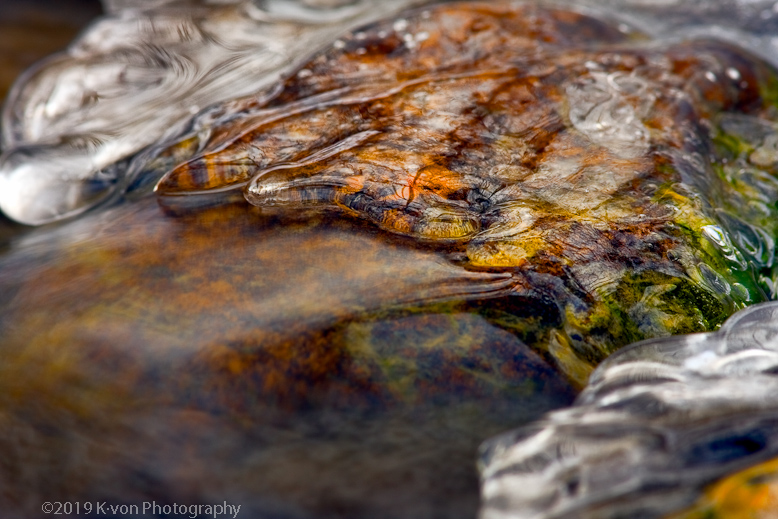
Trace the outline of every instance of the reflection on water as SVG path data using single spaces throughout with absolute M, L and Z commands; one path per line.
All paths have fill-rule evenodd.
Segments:
M 110 14 L 86 32 L 65 53 L 32 70 L 17 84 L 4 111 L 0 206 L 7 215 L 39 229 L 7 233 L 0 259 L 0 410 L 4 509 L 35 518 L 42 500 L 206 503 L 231 499 L 257 517 L 474 517 L 477 505 L 475 447 L 486 438 L 570 403 L 597 363 L 621 346 L 639 339 L 714 329 L 736 310 L 776 296 L 776 71 L 755 56 L 773 57 L 771 27 L 778 14 L 771 3 L 611 1 L 609 11 L 577 1 L 575 11 L 522 4 L 452 4 L 393 14 L 416 2 L 326 1 L 105 3 Z M 701 488 L 721 477 L 774 456 L 771 406 L 773 305 L 736 316 L 716 334 L 642 343 L 606 359 L 574 407 L 486 445 L 483 461 L 483 516 L 574 517 L 596 506 L 596 518 L 643 513 L 652 518 L 695 504 Z M 748 46 L 667 37 L 692 24 L 687 34 L 713 34 Z

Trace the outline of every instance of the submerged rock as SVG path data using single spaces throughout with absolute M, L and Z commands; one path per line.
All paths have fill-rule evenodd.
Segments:
M 265 94 L 216 108 L 192 123 L 191 130 L 145 159 L 141 179 L 180 161 L 155 187 L 164 207 L 210 203 L 242 191 L 247 201 L 265 210 L 326 209 L 367 220 L 382 229 L 448 250 L 463 269 L 509 272 L 514 280 L 510 293 L 525 300 L 523 306 L 553 306 L 555 325 L 533 330 L 533 346 L 545 352 L 573 380 L 582 386 L 594 365 L 621 346 L 645 338 L 715 329 L 735 310 L 773 296 L 776 223 L 775 132 L 774 69 L 730 44 L 703 40 L 660 47 L 635 34 L 578 13 L 528 6 L 461 3 L 422 9 L 351 32 Z
M 474 462 L 480 441 L 572 402 L 576 392 L 545 358 L 462 300 L 490 298 L 505 288 L 506 275 L 461 270 L 443 261 L 436 251 L 413 248 L 375 236 L 359 223 L 262 216 L 241 206 L 225 205 L 174 219 L 161 214 L 154 198 L 147 198 L 83 216 L 75 221 L 30 232 L 0 256 L 0 468 L 0 507 L 15 517 L 39 518 L 42 501 L 171 502 L 194 504 L 230 501 L 250 517 L 291 519 L 431 517 L 473 518 L 478 507 L 478 482 Z

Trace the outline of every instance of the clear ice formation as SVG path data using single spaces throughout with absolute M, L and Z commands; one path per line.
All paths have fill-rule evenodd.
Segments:
M 131 182 L 127 162 L 140 151 L 167 136 L 176 134 L 191 116 L 215 103 L 251 94 L 268 85 L 326 42 L 334 39 L 346 29 L 427 0 L 103 0 L 108 15 L 89 28 L 66 52 L 43 61 L 21 77 L 6 102 L 2 117 L 2 156 L 0 160 L 0 209 L 9 217 L 24 224 L 39 225 L 75 216 L 122 192 Z M 770 60 L 778 53 L 778 11 L 771 0 L 660 1 L 630 0 L 569 0 L 563 3 L 627 21 L 649 34 L 662 40 L 711 35 L 743 44 Z
M 9 217 L 23 224 L 39 225 L 74 216 L 123 191 L 127 182 L 127 160 L 142 149 L 179 130 L 192 115 L 214 103 L 250 94 L 270 84 L 286 69 L 351 26 L 409 5 L 414 0 L 340 2 L 334 1 L 207 2 L 208 1 L 107 2 L 108 15 L 91 25 L 65 52 L 42 61 L 22 75 L 10 93 L 2 114 L 2 155 L 0 159 L 0 210 Z
M 482 495 L 481 519 L 551 519 L 593 517 L 604 519 L 623 517 L 660 517 L 692 505 L 704 486 L 724 476 L 778 456 L 778 302 L 766 302 L 741 311 L 727 321 L 718 332 L 650 340 L 637 343 L 612 355 L 599 366 L 572 408 L 554 412 L 532 426 L 497 437 L 481 446 Z

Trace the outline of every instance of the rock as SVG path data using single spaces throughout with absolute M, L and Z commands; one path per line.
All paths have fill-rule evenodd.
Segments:
M 195 119 L 190 130 L 159 149 L 141 168 L 150 177 L 179 162 L 158 181 L 156 192 L 165 207 L 214 202 L 235 192 L 263 211 L 327 210 L 345 217 L 359 217 L 382 229 L 456 254 L 463 269 L 507 273 L 513 277 L 512 295 L 523 298 L 521 306 L 552 305 L 557 313 L 555 325 L 534 329 L 534 348 L 544 351 L 580 387 L 596 364 L 624 344 L 647 338 L 715 329 L 735 310 L 773 295 L 776 210 L 771 197 L 776 185 L 770 145 L 775 138 L 774 69 L 725 42 L 698 41 L 661 47 L 639 43 L 643 38 L 579 13 L 537 7 L 467 3 L 425 8 L 349 33 L 271 90 L 210 111 L 208 119 Z
M 476 474 L 469 464 L 481 439 L 569 404 L 598 362 L 630 341 L 717 328 L 731 312 L 774 295 L 775 181 L 775 70 L 727 43 L 699 42 L 661 46 L 645 37 L 576 12 L 510 4 L 456 3 L 418 10 L 350 32 L 271 89 L 208 108 L 192 119 L 185 131 L 113 166 L 115 184 L 69 183 L 50 167 L 44 183 L 68 207 L 47 212 L 54 219 L 86 210 L 79 193 L 98 196 L 105 205 L 71 220 L 13 236 L 0 259 L 0 416 L 4 510 L 37 518 L 42 500 L 207 502 L 235 499 L 251 517 L 472 517 L 477 507 Z
M 221 206 L 178 218 L 162 215 L 153 197 L 86 215 L 68 224 L 30 231 L 0 257 L 0 424 L 2 508 L 17 517 L 39 517 L 42 500 L 193 504 L 230 501 L 252 517 L 427 517 L 434 512 L 463 518 L 475 515 L 479 496 L 474 461 L 478 445 L 484 438 L 570 403 L 576 392 L 548 361 L 465 300 L 469 297 L 485 299 L 505 288 L 505 275 L 464 271 L 447 264 L 439 254 L 383 239 L 358 223 L 266 217 L 241 206 Z

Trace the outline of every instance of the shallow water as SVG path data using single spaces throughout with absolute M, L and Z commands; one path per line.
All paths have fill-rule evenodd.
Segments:
M 4 111 L 0 206 L 8 215 L 39 229 L 7 226 L 0 263 L 1 395 L 6 509 L 35 518 L 42 500 L 205 503 L 227 499 L 244 504 L 244 513 L 262 517 L 474 517 L 478 503 L 475 447 L 491 435 L 539 419 L 544 412 L 569 405 L 597 359 L 582 359 L 559 338 L 546 351 L 538 347 L 558 324 L 557 308 L 516 295 L 516 251 L 510 239 L 528 216 L 509 194 L 501 223 L 464 248 L 449 239 L 470 238 L 460 214 L 409 226 L 353 204 L 336 174 L 323 189 L 286 193 L 287 185 L 252 186 L 247 198 L 264 209 L 253 209 L 240 196 L 172 205 L 150 193 L 156 181 L 191 153 L 222 153 L 234 135 L 267 115 L 262 105 L 285 91 L 265 88 L 333 40 L 335 52 L 370 36 L 368 31 L 337 39 L 348 29 L 411 4 L 354 2 L 328 8 L 284 2 L 217 4 L 189 2 L 153 7 L 109 2 L 113 14 L 88 30 L 64 54 L 29 72 L 15 88 Z M 703 203 L 693 189 L 671 193 L 685 212 L 729 203 L 728 212 L 704 209 L 693 225 L 706 244 L 702 264 L 681 274 L 704 286 L 726 312 L 775 295 L 773 209 L 778 188 L 770 172 L 775 160 L 774 125 L 766 120 L 734 115 L 719 122 L 725 133 L 749 149 L 720 170 L 739 181 L 714 189 L 697 179 Z M 501 460 L 493 443 L 485 459 L 484 517 L 534 508 L 537 517 L 576 516 L 596 498 L 596 484 L 570 484 L 569 470 L 589 471 L 606 488 L 631 462 L 645 478 L 608 488 L 609 507 L 591 513 L 600 518 L 635 508 L 641 495 L 652 517 L 692 504 L 704 484 L 772 455 L 767 439 L 754 457 L 717 458 L 723 446 L 696 429 L 687 443 L 668 441 L 662 456 L 633 449 L 630 460 L 600 468 L 597 459 L 563 457 L 528 474 L 533 484 L 499 484 L 515 459 Z M 662 43 L 647 45 L 657 57 L 682 36 L 711 35 L 735 41 L 772 62 L 777 11 L 771 2 L 620 2 L 572 5 L 614 22 L 612 37 L 642 40 L 641 31 Z M 569 121 L 591 144 L 609 147 L 608 160 L 634 161 L 657 141 L 642 123 L 655 100 L 643 81 L 595 70 L 561 91 L 570 99 Z M 724 319 L 715 310 L 688 329 L 666 313 L 666 284 L 628 303 L 634 338 L 709 329 Z M 667 427 L 666 437 L 687 433 L 689 413 L 699 412 L 718 425 L 720 404 L 691 398 L 676 402 L 673 392 L 666 406 L 635 404 L 638 414 L 657 408 L 644 427 Z M 600 386 L 591 386 L 572 410 L 551 416 L 530 430 L 549 435 L 557 416 L 572 421 L 554 446 L 528 442 L 529 460 L 589 446 L 575 436 Z M 611 436 L 593 448 L 594 457 L 642 437 L 631 407 L 600 427 Z M 766 439 L 773 428 L 756 420 L 763 391 L 731 391 L 732 404 Z M 409 31 L 410 16 L 388 21 L 406 48 L 423 48 L 432 31 Z M 693 459 L 713 466 L 691 482 L 677 464 L 682 449 L 709 449 Z M 577 198 L 537 178 L 538 192 L 585 212 L 591 196 Z M 671 500 L 642 490 L 657 475 L 673 474 Z M 368 132 L 317 155 L 318 164 L 374 137 Z M 319 198 L 351 208 L 346 215 L 293 205 Z M 694 391 L 699 372 L 674 374 L 683 391 Z M 723 68 L 711 81 L 744 82 L 739 69 Z M 328 77 L 311 65 L 295 76 L 304 84 Z M 744 367 L 733 381 L 716 379 L 724 393 L 754 374 Z M 708 159 L 690 154 L 677 161 L 693 173 Z M 582 178 L 576 186 L 612 196 L 597 179 Z M 163 187 L 178 190 L 197 169 L 190 167 Z M 395 210 L 391 200 L 412 201 L 400 191 L 373 207 Z M 645 369 L 639 367 L 626 391 L 640 391 Z M 376 68 L 355 72 L 345 67 L 343 78 L 361 81 Z M 291 138 L 298 147 L 312 129 L 308 121 Z M 546 492 L 573 488 L 552 508 Z M 595 374 L 595 385 L 620 361 L 618 356 Z M 425 140 L 435 146 L 439 141 L 433 119 Z M 768 311 L 757 319 L 766 331 L 773 319 Z M 603 286 L 597 273 L 588 272 L 594 287 Z M 431 196 L 415 201 L 433 206 L 440 201 Z M 367 103 L 376 93 L 357 92 Z M 449 207 L 462 208 L 454 193 Z M 508 489 L 508 500 L 493 489 Z

